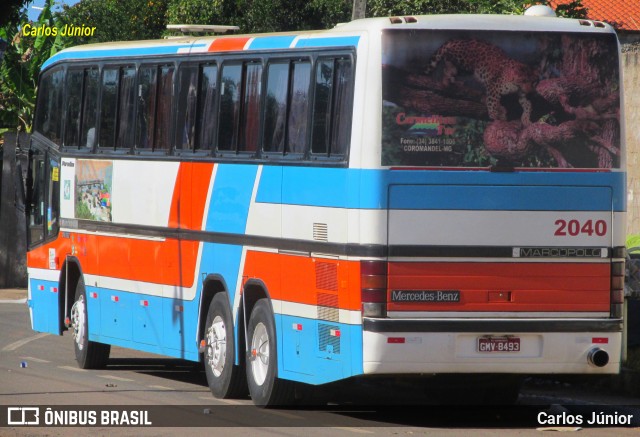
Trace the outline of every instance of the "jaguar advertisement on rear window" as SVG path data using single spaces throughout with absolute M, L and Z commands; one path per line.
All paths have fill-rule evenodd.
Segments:
M 455 30 L 386 30 L 383 35 L 382 62 L 383 99 L 382 124 L 382 166 L 482 167 L 503 166 L 508 167 L 609 169 L 620 167 L 620 90 L 617 40 L 613 34 L 534 32 L 487 32 Z

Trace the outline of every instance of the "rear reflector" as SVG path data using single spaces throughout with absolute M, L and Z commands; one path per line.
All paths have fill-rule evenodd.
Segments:
M 610 317 L 615 318 L 621 318 L 623 313 L 624 293 L 624 287 L 625 265 L 624 261 L 615 261 L 611 263 L 610 297 Z
M 612 262 L 611 267 L 611 304 L 620 304 L 624 302 L 624 284 L 625 266 L 624 262 Z
M 386 317 L 387 285 L 387 273 L 388 265 L 386 261 L 360 261 L 361 294 L 362 310 L 364 316 L 373 317 Z

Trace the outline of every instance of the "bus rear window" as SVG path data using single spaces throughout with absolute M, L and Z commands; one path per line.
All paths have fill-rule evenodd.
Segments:
M 382 166 L 472 167 L 506 166 L 510 167 L 607 169 L 620 167 L 620 91 L 617 41 L 614 34 L 473 31 L 453 30 L 418 30 L 409 32 L 395 29 L 384 31 L 382 54 L 383 99 L 382 124 Z

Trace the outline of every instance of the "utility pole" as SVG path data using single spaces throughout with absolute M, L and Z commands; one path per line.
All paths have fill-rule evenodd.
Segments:
M 361 18 L 365 18 L 366 12 L 366 0 L 353 0 L 352 19 L 353 20 L 359 19 Z

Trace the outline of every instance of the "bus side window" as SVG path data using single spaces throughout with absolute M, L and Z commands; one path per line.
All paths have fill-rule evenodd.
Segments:
M 82 112 L 82 135 L 79 147 L 93 148 L 95 140 L 98 107 L 99 73 L 97 69 L 87 69 L 84 73 L 84 86 Z
M 45 167 L 44 152 L 37 149 L 32 149 L 30 153 L 30 171 L 27 177 L 27 186 L 29 203 L 28 204 L 28 223 L 29 231 L 28 233 L 29 245 L 33 245 L 44 240 L 45 195 Z
M 103 70 L 102 87 L 101 118 L 100 122 L 99 145 L 102 148 L 113 148 L 115 139 L 117 101 L 118 83 L 118 68 L 106 68 Z
M 63 102 L 64 70 L 60 68 L 46 73 L 42 78 L 40 82 L 39 100 L 37 101 L 38 109 L 35 125 L 35 130 L 39 132 L 56 144 L 61 146 L 63 126 L 62 114 Z
M 223 151 L 235 151 L 237 142 L 239 114 L 240 106 L 240 95 L 242 71 L 242 65 L 238 64 L 231 64 L 222 66 L 222 76 L 220 90 L 220 107 L 218 137 L 218 150 Z
M 178 86 L 177 113 L 177 118 L 175 138 L 175 142 L 176 148 L 184 151 L 193 150 L 195 139 L 196 119 L 198 79 L 198 67 L 195 65 L 182 65 L 179 70 Z
M 351 60 L 348 58 L 321 59 L 316 63 L 314 106 L 312 134 L 312 153 L 329 156 L 346 154 L 350 133 L 352 88 L 353 90 Z
M 201 68 L 201 74 L 200 87 L 198 101 L 197 131 L 198 135 L 197 144 L 197 149 L 210 150 L 214 149 L 216 117 L 215 117 L 217 89 L 217 75 L 218 69 L 216 65 L 203 65 Z
M 170 143 L 171 119 L 171 115 L 173 99 L 173 80 L 174 66 L 160 66 L 158 86 L 156 117 L 156 129 L 154 150 L 161 149 L 165 150 L 169 149 Z
M 331 102 L 333 83 L 333 60 L 321 60 L 316 65 L 314 104 L 312 135 L 312 153 L 328 155 L 329 147 L 328 142 L 331 123 Z
M 120 77 L 120 81 L 118 101 L 118 114 L 117 137 L 116 147 L 120 149 L 130 149 L 133 145 L 134 121 L 134 107 L 135 85 L 135 68 L 131 67 L 121 68 Z
M 244 99 L 242 107 L 242 127 L 240 131 L 240 138 L 238 146 L 238 151 L 256 152 L 259 137 L 261 89 L 262 64 L 247 64 L 245 67 L 245 74 L 243 91 Z
M 263 141 L 263 151 L 284 153 L 286 116 L 287 110 L 287 96 L 289 77 L 289 62 L 275 62 L 269 64 L 267 71 L 268 75 L 267 80 L 265 116 L 265 122 Z
M 144 66 L 139 68 L 139 79 L 137 95 L 138 102 L 137 111 L 136 144 L 137 148 L 146 149 L 151 149 L 153 145 L 156 119 L 155 116 L 156 96 L 157 74 L 157 66 Z
M 64 145 L 67 147 L 79 147 L 79 133 L 81 118 L 81 104 L 83 84 L 83 70 L 68 70 L 66 80 L 67 94 L 68 98 L 66 104 L 66 117 L 64 139 Z
M 309 91 L 311 68 L 311 64 L 307 61 L 295 62 L 292 65 L 293 75 L 291 86 L 289 101 L 287 147 L 287 153 L 303 153 L 306 147 L 308 127 L 309 101 Z
M 334 102 L 332 114 L 332 120 L 334 125 L 332 131 L 330 155 L 343 155 L 347 152 L 351 131 L 351 116 L 352 106 L 353 84 L 352 65 L 351 60 L 346 58 L 336 60 L 336 69 L 334 89 Z
M 303 153 L 306 147 L 309 109 L 310 61 L 296 61 L 294 62 L 277 62 L 269 64 L 267 84 L 267 97 L 265 113 L 265 124 L 263 145 L 264 151 L 269 152 Z

